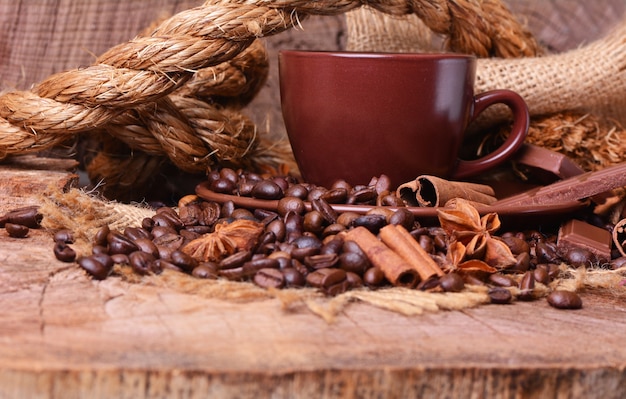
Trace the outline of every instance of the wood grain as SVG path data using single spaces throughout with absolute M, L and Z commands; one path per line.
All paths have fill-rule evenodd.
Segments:
M 99 282 L 92 281 L 76 265 L 59 262 L 53 257 L 51 234 L 43 230 L 32 230 L 29 239 L 12 239 L 0 231 L 0 398 L 212 398 L 354 398 L 559 397 L 618 398 L 626 389 L 626 352 L 622 336 L 626 329 L 625 288 L 583 292 L 584 308 L 575 312 L 550 308 L 545 301 L 485 306 L 470 310 L 430 313 L 411 318 L 354 302 L 331 325 L 304 309 L 283 310 L 274 298 L 244 303 L 207 298 L 170 287 L 135 284 L 112 278 Z M 7 165 L 0 167 L 0 176 L 13 173 Z M 0 208 L 6 209 L 7 196 L 3 196 Z

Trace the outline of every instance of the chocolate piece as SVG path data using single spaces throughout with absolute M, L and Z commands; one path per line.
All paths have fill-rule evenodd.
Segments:
M 548 172 L 559 178 L 564 179 L 583 174 L 585 171 L 571 159 L 562 153 L 557 152 L 538 146 L 526 142 L 519 151 L 514 155 L 513 160 L 518 163 Z
M 626 186 L 626 162 L 600 170 L 586 173 L 565 179 L 549 185 L 535 189 L 503 199 L 492 204 L 492 206 L 516 206 L 549 205 L 584 199 L 602 194 L 614 189 Z
M 611 258 L 611 244 L 612 238 L 610 232 L 606 230 L 576 219 L 572 219 L 562 225 L 559 231 L 557 239 L 557 250 L 561 256 L 565 256 L 570 251 L 580 248 L 590 251 L 596 257 L 596 261 L 603 263 L 608 262 Z

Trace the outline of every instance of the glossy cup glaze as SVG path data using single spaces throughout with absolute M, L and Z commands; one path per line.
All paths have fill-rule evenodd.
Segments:
M 408 54 L 295 51 L 281 51 L 279 57 L 280 91 L 283 116 L 291 145 L 302 176 L 308 182 L 329 187 L 336 179 L 343 179 L 353 184 L 366 184 L 373 176 L 388 175 L 395 187 L 424 173 L 452 179 L 461 179 L 477 174 L 502 163 L 517 151 L 523 143 L 528 130 L 529 116 L 526 104 L 518 94 L 508 90 L 497 90 L 474 95 L 476 59 L 472 56 L 453 54 Z M 509 138 L 495 151 L 477 160 L 466 161 L 457 158 L 468 125 L 486 108 L 497 103 L 503 103 L 512 110 L 514 122 Z

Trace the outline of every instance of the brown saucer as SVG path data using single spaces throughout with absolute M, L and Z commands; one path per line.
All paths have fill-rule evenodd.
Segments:
M 477 208 L 481 215 L 493 212 L 497 213 L 504 224 L 514 226 L 528 226 L 534 224 L 543 224 L 561 221 L 589 205 L 589 201 L 570 201 L 561 203 L 546 205 L 518 206 L 482 206 Z M 196 186 L 196 194 L 203 199 L 220 203 L 231 201 L 237 206 L 250 209 L 261 209 L 273 211 L 277 211 L 278 200 L 264 200 L 241 196 L 217 193 L 210 190 L 207 186 L 208 182 L 203 182 Z M 421 223 L 437 222 L 437 211 L 443 207 L 406 207 Z M 330 204 L 333 209 L 338 212 L 345 212 L 349 211 L 361 214 L 366 213 L 376 207 L 369 205 Z M 307 211 L 312 209 L 310 202 L 305 202 Z M 392 210 L 398 209 L 395 207 L 387 207 Z

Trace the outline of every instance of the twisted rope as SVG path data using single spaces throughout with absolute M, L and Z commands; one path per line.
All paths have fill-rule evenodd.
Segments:
M 265 78 L 267 61 L 264 51 L 255 39 L 279 33 L 298 25 L 308 15 L 336 15 L 366 5 L 389 15 L 416 14 L 434 32 L 448 35 L 450 48 L 482 55 L 502 55 L 510 51 L 521 53 L 539 48 L 496 0 L 323 0 L 319 1 L 297 0 L 210 0 L 201 6 L 181 12 L 161 22 L 150 33 L 113 47 L 98 58 L 93 65 L 52 75 L 29 91 L 8 92 L 0 96 L 0 157 L 39 151 L 58 145 L 74 135 L 85 132 L 108 134 L 127 145 L 134 153 L 166 158 L 183 171 L 200 172 L 219 162 L 255 163 L 255 157 L 267 161 L 285 153 L 285 149 L 259 141 L 255 126 L 242 116 L 231 111 L 245 105 L 260 88 Z

